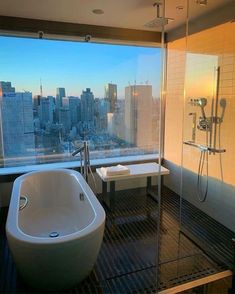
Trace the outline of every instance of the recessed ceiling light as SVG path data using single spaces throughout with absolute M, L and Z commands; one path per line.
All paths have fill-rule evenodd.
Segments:
M 104 11 L 101 9 L 95 9 L 91 11 L 95 14 L 100 14 L 98 15 L 103 14 L 104 14 Z

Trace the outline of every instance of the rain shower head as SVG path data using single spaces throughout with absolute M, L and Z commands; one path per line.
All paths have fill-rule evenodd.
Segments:
M 160 6 L 163 4 L 160 2 L 156 2 L 152 5 L 157 8 L 157 14 L 156 18 L 155 18 L 152 20 L 148 22 L 143 26 L 145 26 L 149 28 L 155 28 L 167 25 L 170 22 L 174 20 L 173 18 L 161 17 L 160 14 Z
M 156 28 L 167 25 L 170 22 L 174 20 L 169 18 L 164 18 L 161 17 L 157 18 L 156 18 L 151 21 L 150 21 L 143 26 L 151 28 Z

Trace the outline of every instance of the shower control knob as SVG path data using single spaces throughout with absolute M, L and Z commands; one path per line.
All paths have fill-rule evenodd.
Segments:
M 210 130 L 211 128 L 211 123 L 210 119 L 206 119 L 202 117 L 200 117 L 199 120 L 197 128 L 200 130 L 205 131 Z

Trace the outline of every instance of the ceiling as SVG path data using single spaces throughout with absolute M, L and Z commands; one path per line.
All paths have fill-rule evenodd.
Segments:
M 160 27 L 152 29 L 143 25 L 156 17 L 156 8 L 153 7 L 154 0 L 6 0 L 4 1 L 0 1 L 0 15 L 20 17 L 37 19 L 86 24 L 143 30 L 150 30 L 161 31 Z M 186 18 L 186 0 L 166 0 L 166 12 L 164 16 L 176 19 L 174 21 L 168 24 L 165 28 L 167 32 L 177 27 L 184 23 Z M 206 13 L 232 0 L 208 0 L 208 6 L 201 6 L 195 3 L 195 0 L 188 0 L 191 4 L 191 14 L 194 18 Z M 95 9 L 102 9 L 105 14 L 95 14 L 91 11 Z M 176 6 L 182 6 L 184 9 L 177 9 Z

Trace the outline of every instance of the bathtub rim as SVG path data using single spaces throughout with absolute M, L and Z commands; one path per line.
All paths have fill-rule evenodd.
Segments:
M 82 175 L 78 172 L 74 170 L 68 169 L 53 169 L 48 170 L 36 171 L 30 172 L 20 176 L 14 181 L 8 213 L 6 225 L 6 230 L 7 236 L 27 243 L 38 244 L 57 244 L 66 242 L 71 241 L 77 238 L 81 239 L 87 237 L 94 232 L 104 226 L 106 215 L 104 210 L 102 206 L 99 202 L 94 193 L 86 182 Z M 94 218 L 90 224 L 82 229 L 73 233 L 56 237 L 57 238 L 45 237 L 33 236 L 26 233 L 22 230 L 19 226 L 18 216 L 20 212 L 19 209 L 19 201 L 20 193 L 19 193 L 21 186 L 23 180 L 29 176 L 37 174 L 50 173 L 54 172 L 61 172 L 75 177 L 83 192 L 86 198 L 91 206 L 94 213 Z

